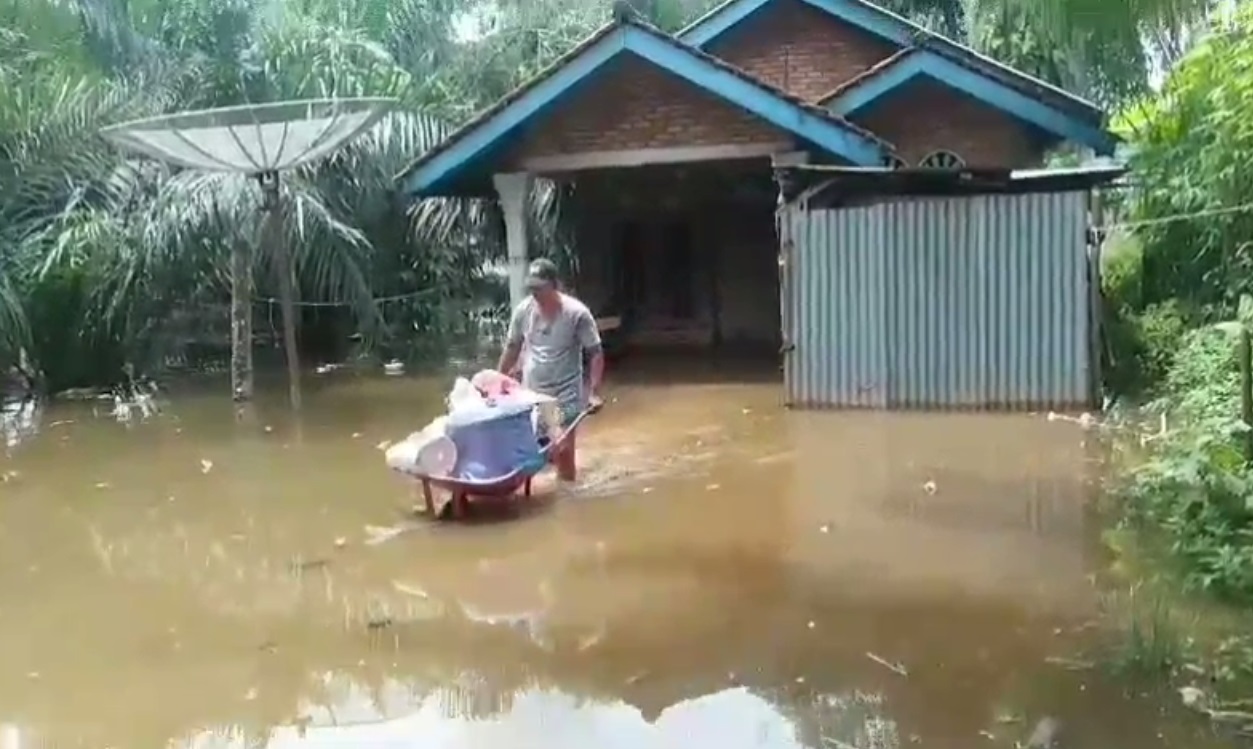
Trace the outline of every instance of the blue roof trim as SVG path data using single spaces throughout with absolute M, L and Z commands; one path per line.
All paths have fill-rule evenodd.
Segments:
M 625 49 L 626 28 L 620 28 L 607 34 L 537 86 L 526 92 L 496 116 L 490 118 L 452 145 L 404 176 L 404 190 L 410 194 L 437 192 L 443 182 L 468 163 L 480 156 L 516 128 L 548 108 L 557 98 L 604 66 Z
M 1012 76 L 1061 98 L 1095 118 L 1101 118 L 1103 114 L 1099 107 L 1071 93 L 1001 63 L 957 42 L 929 31 L 906 18 L 866 0 L 798 0 L 804 3 L 880 38 L 903 47 L 916 46 L 918 36 L 922 35 L 976 66 L 994 69 L 1005 75 Z M 699 48 L 704 47 L 774 0 L 727 0 L 679 32 L 677 36 L 683 42 Z
M 737 25 L 746 18 L 769 4 L 772 0 L 731 0 L 713 9 L 676 33 L 676 37 L 682 42 L 698 47 L 702 47 Z
M 828 103 L 832 111 L 847 117 L 858 113 L 900 87 L 923 76 L 957 90 L 1026 123 L 1057 137 L 1091 148 L 1100 156 L 1112 156 L 1118 139 L 1113 135 L 948 59 L 933 52 L 921 50 L 842 93 Z
M 404 190 L 410 194 L 439 194 L 465 167 L 490 154 L 494 148 L 531 119 L 546 112 L 574 88 L 621 55 L 629 52 L 835 155 L 861 166 L 879 165 L 885 153 L 885 144 L 848 126 L 843 126 L 798 104 L 782 98 L 691 51 L 628 24 L 614 29 L 588 46 L 563 65 L 463 135 L 403 176 Z

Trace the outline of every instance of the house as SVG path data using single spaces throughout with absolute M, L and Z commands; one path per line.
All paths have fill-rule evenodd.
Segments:
M 519 300 L 528 252 L 525 203 L 534 176 L 569 182 L 579 250 L 576 289 L 592 307 L 620 312 L 633 342 L 752 347 L 785 353 L 786 402 L 803 407 L 1076 407 L 1094 399 L 1090 261 L 1086 240 L 1090 186 L 1109 174 L 1055 176 L 1038 170 L 1048 150 L 1064 142 L 1101 156 L 1112 155 L 1116 139 L 1103 127 L 1104 114 L 1091 103 L 976 53 L 863 0 L 729 0 L 674 36 L 629 18 L 613 21 L 415 161 L 399 178 L 409 195 L 495 198 L 505 213 L 512 295 Z

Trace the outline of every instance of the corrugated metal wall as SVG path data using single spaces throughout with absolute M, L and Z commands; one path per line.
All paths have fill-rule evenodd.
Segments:
M 784 289 L 785 329 L 791 349 L 785 367 L 787 399 L 797 407 L 829 407 L 1065 409 L 1088 406 L 1093 400 L 1090 376 L 1090 303 L 1086 247 L 1087 195 L 1076 192 L 909 200 L 851 209 L 787 211 L 781 231 L 785 249 Z

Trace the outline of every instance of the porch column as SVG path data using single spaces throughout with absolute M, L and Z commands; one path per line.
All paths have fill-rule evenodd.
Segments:
M 526 297 L 526 276 L 529 259 L 526 218 L 526 204 L 533 178 L 529 172 L 495 174 L 492 179 L 499 198 L 505 221 L 507 258 L 511 305 L 516 306 Z

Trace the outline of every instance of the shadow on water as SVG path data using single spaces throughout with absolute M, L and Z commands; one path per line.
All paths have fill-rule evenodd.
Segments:
M 782 411 L 775 384 L 643 370 L 620 374 L 581 443 L 582 485 L 569 491 L 541 481 L 542 502 L 519 522 L 437 526 L 412 519 L 413 488 L 385 469 L 381 447 L 422 426 L 439 408 L 448 377 L 370 377 L 340 372 L 315 379 L 299 425 L 282 408 L 282 388 L 259 402 L 257 423 L 241 428 L 218 393 L 176 388 L 157 412 L 122 423 L 86 403 L 62 403 L 3 424 L 43 423 L 43 430 L 0 466 L 0 571 L 0 746 L 266 747 L 795 747 L 1013 747 L 1046 714 L 1063 721 L 1067 748 L 1218 747 L 1193 720 L 1094 671 L 1057 666 L 1081 645 L 1096 611 L 1092 530 L 1085 514 L 1095 470 L 1080 429 L 1034 416 L 806 414 Z M 378 536 L 399 523 L 412 532 Z

